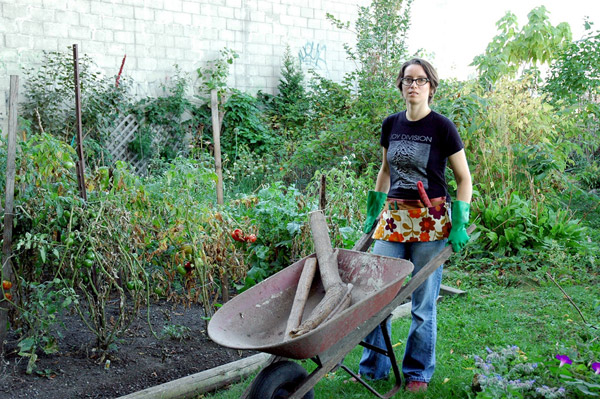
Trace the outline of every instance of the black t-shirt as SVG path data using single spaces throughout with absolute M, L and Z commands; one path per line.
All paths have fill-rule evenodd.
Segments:
M 390 189 L 388 193 L 389 198 L 418 199 L 417 181 L 422 181 L 428 196 L 432 198 L 445 196 L 449 198 L 445 176 L 445 170 L 448 157 L 461 150 L 464 146 L 455 126 L 449 119 L 442 115 L 433 111 L 419 121 L 409 121 L 406 117 L 406 110 L 387 117 L 382 124 L 381 145 L 387 149 L 387 159 L 390 169 Z

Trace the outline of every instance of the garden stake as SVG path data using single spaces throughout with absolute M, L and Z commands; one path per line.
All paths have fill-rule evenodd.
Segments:
M 320 210 L 324 210 L 326 206 L 326 177 L 323 173 L 321 176 L 320 194 L 319 207 Z
M 115 86 L 118 88 L 119 86 L 119 81 L 122 73 L 126 58 L 126 54 L 125 54 L 122 60 L 122 62 L 120 68 L 120 69 L 116 78 Z
M 81 105 L 80 87 L 78 65 L 78 51 L 77 44 L 73 44 L 74 72 L 75 99 L 77 126 L 77 150 L 78 160 L 76 164 L 79 189 L 81 197 L 87 202 L 86 186 L 85 185 L 85 163 L 83 154 L 82 139 L 82 128 Z
M 12 255 L 12 240 L 14 193 L 15 172 L 17 116 L 18 83 L 19 79 L 17 75 L 11 75 L 10 82 L 9 113 L 7 142 L 7 161 L 5 199 L 3 242 L 3 252 L 1 280 L 9 281 L 13 287 L 15 282 L 13 272 L 12 263 L 10 259 Z M 8 313 L 10 306 L 9 302 L 4 301 L 4 287 L 1 292 L 0 304 L 8 303 L 8 307 L 0 306 L 0 353 L 4 353 L 4 348 L 3 344 L 7 335 Z M 12 298 L 12 302 L 16 300 L 16 295 Z
M 220 116 L 219 109 L 218 91 L 214 88 L 211 92 L 211 108 L 213 135 L 214 149 L 215 169 L 217 176 L 217 205 L 224 205 L 223 192 L 222 161 L 221 158 L 220 133 L 222 120 Z M 229 282 L 227 269 L 224 267 L 220 276 L 221 282 L 222 297 L 223 303 L 229 302 L 229 293 L 228 288 Z

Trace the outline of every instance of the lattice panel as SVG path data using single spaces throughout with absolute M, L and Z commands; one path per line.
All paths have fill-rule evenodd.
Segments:
M 107 147 L 108 152 L 112 155 L 114 161 L 123 161 L 128 163 L 138 174 L 143 175 L 147 174 L 148 163 L 148 159 L 141 158 L 138 154 L 133 152 L 128 149 L 129 145 L 136 137 L 136 133 L 144 123 L 144 119 L 139 123 L 133 114 L 123 116 L 109 136 Z M 153 136 L 152 147 L 159 147 L 168 140 L 177 140 L 168 133 L 156 127 L 151 127 Z M 178 141 L 175 146 L 178 151 L 184 150 L 188 140 Z

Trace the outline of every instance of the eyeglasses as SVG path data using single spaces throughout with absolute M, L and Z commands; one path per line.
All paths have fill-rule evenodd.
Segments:
M 406 86 L 410 86 L 415 82 L 416 82 L 418 86 L 423 86 L 429 82 L 430 82 L 430 79 L 426 78 L 408 78 L 404 77 L 406 78 L 401 78 L 401 81 L 402 85 Z

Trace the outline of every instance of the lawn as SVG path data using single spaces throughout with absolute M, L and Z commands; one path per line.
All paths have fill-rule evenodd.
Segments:
M 486 347 L 495 350 L 517 345 L 528 359 L 537 361 L 550 369 L 558 365 L 555 355 L 568 353 L 573 359 L 575 353 L 584 358 L 586 354 L 581 351 L 582 341 L 588 342 L 587 347 L 598 346 L 598 331 L 594 326 L 599 326 L 598 302 L 600 287 L 592 280 L 585 284 L 563 287 L 576 306 L 571 304 L 556 285 L 550 281 L 526 279 L 516 286 L 506 287 L 498 276 L 484 274 L 469 274 L 451 269 L 446 272 L 444 283 L 456 286 L 459 282 L 470 282 L 466 295 L 445 297 L 439 302 L 438 319 L 437 369 L 427 394 L 411 394 L 400 392 L 394 397 L 457 398 L 474 398 L 476 394 L 471 389 L 475 368 L 474 355 L 485 357 L 487 353 Z M 315 399 L 343 398 L 370 398 L 375 397 L 358 384 L 347 382 L 349 376 L 342 370 L 338 370 L 320 381 L 315 388 Z M 393 322 L 393 342 L 397 343 L 396 354 L 401 357 L 410 323 L 410 318 L 400 318 Z M 253 377 L 226 389 L 202 398 L 238 399 Z M 362 348 L 356 348 L 346 357 L 345 364 L 357 367 Z M 391 387 L 392 382 L 385 382 L 375 386 L 383 393 Z M 302 363 L 309 370 L 313 367 L 311 361 Z M 577 309 L 581 311 L 588 324 L 584 323 Z M 600 353 L 595 352 L 596 361 L 600 360 Z

